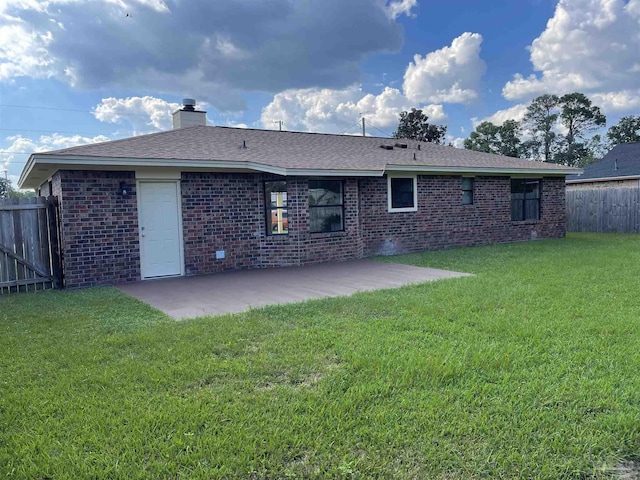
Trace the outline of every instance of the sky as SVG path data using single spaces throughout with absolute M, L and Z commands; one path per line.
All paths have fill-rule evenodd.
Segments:
M 421 107 L 433 123 L 448 126 L 448 141 L 457 147 L 483 119 L 499 124 L 508 119 L 521 119 L 530 100 L 543 93 L 584 92 L 607 116 L 607 127 L 615 124 L 622 115 L 640 115 L 640 0 L 41 0 L 0 0 L 0 176 L 5 172 L 15 185 L 30 153 L 171 129 L 171 115 L 186 97 L 196 99 L 211 125 L 277 129 L 280 121 L 286 130 L 347 134 L 359 134 L 364 116 L 368 135 L 390 136 L 397 126 L 400 111 Z

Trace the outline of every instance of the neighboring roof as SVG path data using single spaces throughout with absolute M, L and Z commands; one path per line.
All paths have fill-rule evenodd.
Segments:
M 585 166 L 583 174 L 577 175 L 572 175 L 567 177 L 567 183 L 582 183 L 589 182 L 606 181 L 614 179 L 628 179 L 640 178 L 640 142 L 618 144 L 601 159 L 595 162 Z
M 444 172 L 500 174 L 529 174 L 565 176 L 581 170 L 552 164 L 513 158 L 423 142 L 385 138 L 204 126 L 195 126 L 107 142 L 86 145 L 31 155 L 19 181 L 21 188 L 36 188 L 58 169 L 106 166 L 127 170 L 142 166 L 178 167 L 188 170 L 210 170 L 261 171 L 284 175 L 363 175 L 380 176 L 389 171 Z M 399 148 L 394 144 L 405 144 L 408 148 Z M 395 147 L 391 149 L 381 148 L 382 144 Z

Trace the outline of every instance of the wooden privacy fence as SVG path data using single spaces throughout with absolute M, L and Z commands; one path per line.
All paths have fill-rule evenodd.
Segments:
M 60 256 L 58 213 L 56 197 L 36 197 L 21 199 L 0 199 L 0 294 L 16 292 L 33 291 L 49 288 L 60 288 L 62 284 L 62 276 Z
M 582 232 L 625 233 L 640 233 L 640 189 L 636 188 L 599 188 L 601 189 L 567 190 L 566 195 L 567 217 L 567 231 Z

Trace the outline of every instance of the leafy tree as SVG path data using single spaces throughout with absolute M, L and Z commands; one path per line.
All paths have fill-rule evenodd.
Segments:
M 502 125 L 499 132 L 501 144 L 500 143 L 499 153 L 506 156 L 517 157 L 521 156 L 521 141 L 519 137 L 521 133 L 521 128 L 520 123 L 514 120 L 507 120 Z
M 623 117 L 619 120 L 618 124 L 610 127 L 607 133 L 607 136 L 613 146 L 614 146 L 620 143 L 640 142 L 640 115 L 638 116 L 627 116 Z
M 589 131 L 595 130 L 606 124 L 606 116 L 602 114 L 599 107 L 592 105 L 591 100 L 583 94 L 575 91 L 574 93 L 563 95 L 560 99 L 561 110 L 560 117 L 561 122 L 568 131 L 565 137 L 568 144 L 574 144 L 577 138 L 584 138 L 585 133 Z
M 553 129 L 558 119 L 559 114 L 558 107 L 560 101 L 559 97 L 555 95 L 546 94 L 535 98 L 527 108 L 527 112 L 524 117 L 523 123 L 524 127 L 528 130 L 532 137 L 526 145 L 526 149 L 531 157 L 545 161 L 551 161 L 553 158 L 554 149 L 557 139 L 557 135 Z
M 400 138 L 409 139 L 440 144 L 444 143 L 447 127 L 438 125 L 430 124 L 428 121 L 429 117 L 420 109 L 412 108 L 410 112 L 404 111 L 400 113 L 399 125 L 393 136 L 395 138 Z
M 520 126 L 518 122 L 514 120 L 508 120 L 500 126 L 495 125 L 490 122 L 481 122 L 464 142 L 464 148 L 477 151 L 504 155 L 514 157 L 520 157 L 521 140 L 519 139 L 520 131 Z
M 9 198 L 11 193 L 13 190 L 10 181 L 4 178 L 0 178 L 0 198 Z
M 579 167 L 583 167 L 588 164 L 593 162 L 603 157 L 611 148 L 611 144 L 602 138 L 601 134 L 597 134 L 592 137 L 586 143 L 587 152 L 586 156 L 579 161 L 578 164 Z
M 0 178 L 0 198 L 24 198 L 36 196 L 34 191 L 27 191 L 15 190 L 12 185 L 10 180 L 4 178 Z
M 29 198 L 37 196 L 35 190 L 15 190 L 15 189 L 11 192 L 10 197 L 13 198 Z
M 606 124 L 606 117 L 601 112 L 599 107 L 592 105 L 592 101 L 583 94 L 578 92 L 568 94 L 564 95 L 560 98 L 561 113 L 560 111 L 560 122 L 567 129 L 567 133 L 564 137 L 560 152 L 554 157 L 554 162 L 572 166 L 583 164 L 588 157 L 593 156 L 589 151 L 588 143 L 577 141 L 581 139 L 585 141 L 585 135 L 589 132 L 597 129 Z
M 520 153 L 521 157 L 529 159 L 539 159 L 539 150 L 540 144 L 538 140 L 531 138 L 532 139 L 525 140 L 521 142 Z
M 595 159 L 584 143 L 575 142 L 570 144 L 563 140 L 560 150 L 554 155 L 553 163 L 563 164 L 569 166 L 581 166 L 591 162 Z
M 496 148 L 495 146 L 498 142 L 498 135 L 499 127 L 490 122 L 486 121 L 479 124 L 466 140 L 464 140 L 464 146 L 466 149 L 488 153 L 495 153 Z

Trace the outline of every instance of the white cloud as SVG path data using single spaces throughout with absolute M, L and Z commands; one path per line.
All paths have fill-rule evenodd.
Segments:
M 637 85 L 640 68 L 640 0 L 631 0 L 627 3 L 623 0 L 560 0 L 553 16 L 540 36 L 534 40 L 530 47 L 532 67 L 540 74 L 532 74 L 526 77 L 518 73 L 503 88 L 503 96 L 508 99 L 528 99 L 543 93 L 563 94 L 578 90 L 587 93 L 603 92 L 600 96 L 612 100 L 611 106 L 617 105 L 613 98 L 624 92 L 631 100 L 630 105 L 637 105 Z M 618 103 L 616 108 L 623 109 L 623 105 Z
M 250 127 L 247 124 L 243 123 L 236 123 L 236 122 L 231 120 L 227 120 L 226 122 L 226 126 L 236 128 L 242 128 L 246 129 Z
M 622 112 L 634 111 L 636 112 L 640 110 L 640 89 L 634 89 L 615 92 L 597 93 L 589 95 L 594 104 L 598 106 L 607 114 Z
M 465 33 L 453 40 L 451 46 L 429 53 L 423 58 L 418 54 L 407 67 L 402 91 L 388 86 L 378 95 L 363 93 L 358 85 L 342 89 L 290 89 L 276 94 L 271 102 L 262 111 L 261 122 L 264 128 L 274 128 L 275 122 L 282 121 L 286 129 L 332 133 L 350 133 L 358 130 L 358 120 L 364 116 L 371 127 L 368 132 L 376 134 L 391 133 L 397 127 L 400 112 L 409 110 L 413 107 L 421 108 L 433 123 L 442 123 L 446 118 L 442 103 L 465 103 L 477 97 L 477 87 L 480 79 L 486 68 L 479 55 L 482 38 L 479 34 Z
M 382 135 L 382 131 L 391 134 L 397 126 L 400 112 L 411 108 L 412 104 L 398 89 L 387 87 L 378 95 L 363 93 L 359 87 L 353 86 L 342 90 L 320 89 L 289 90 L 275 95 L 272 101 L 262 111 L 261 122 L 264 128 L 275 129 L 275 122 L 282 121 L 286 130 L 311 131 L 329 133 L 350 133 L 358 130 L 360 118 L 364 116 L 370 128 L 369 134 Z M 442 105 L 427 105 L 422 108 L 432 122 L 437 123 L 446 119 Z
M 414 60 L 406 69 L 403 88 L 406 95 L 412 102 L 443 103 L 468 103 L 478 97 L 478 88 L 479 82 L 486 69 L 485 62 L 479 57 L 482 38 L 480 34 L 467 32 L 454 39 L 451 45 L 427 54 L 424 58 L 419 55 L 415 55 Z
M 51 32 L 39 33 L 31 30 L 24 24 L 18 22 L 12 24 L 0 25 L 0 81 L 9 80 L 21 76 L 47 77 L 53 75 L 55 71 L 53 67 L 54 59 L 48 54 L 47 47 L 51 40 Z
M 14 178 L 13 185 L 17 185 L 17 176 L 10 173 L 13 171 L 19 171 L 27 157 L 26 154 L 61 149 L 84 144 L 102 142 L 110 140 L 111 139 L 103 135 L 99 135 L 94 137 L 87 137 L 79 135 L 67 136 L 56 133 L 48 135 L 43 135 L 35 139 L 30 138 L 19 135 L 15 135 L 6 137 L 7 146 L 3 148 L 3 155 L 0 164 L 0 171 L 6 170 L 10 172 L 9 176 Z M 15 162 L 16 166 L 11 164 Z
M 172 128 L 172 113 L 181 107 L 176 103 L 171 103 L 159 98 L 148 96 L 143 97 L 137 97 L 117 98 L 111 97 L 102 99 L 100 104 L 96 106 L 92 113 L 97 119 L 103 122 L 114 123 L 122 123 L 123 120 L 129 123 L 133 129 L 133 134 L 147 133 L 156 130 L 168 130 Z
M 448 134 L 446 137 L 446 143 L 451 145 L 456 148 L 463 149 L 464 147 L 464 142 L 465 138 L 459 137 L 455 137 L 451 135 Z
M 251 54 L 239 48 L 226 36 L 216 35 L 216 43 L 215 48 L 225 57 L 241 60 L 247 60 L 251 58 Z
M 405 15 L 412 18 L 416 16 L 412 11 L 418 4 L 417 0 L 391 0 L 386 7 L 387 13 L 390 18 L 395 19 L 401 15 Z
M 80 135 L 65 136 L 65 135 L 55 133 L 48 135 L 43 135 L 36 139 L 32 139 L 21 135 L 8 136 L 7 139 L 10 143 L 4 150 L 10 153 L 31 153 L 62 149 L 80 145 L 107 141 L 111 140 L 107 136 L 99 135 L 92 137 L 87 137 Z
M 501 125 L 508 120 L 522 121 L 527 111 L 527 104 L 517 104 L 509 108 L 497 111 L 491 115 L 483 118 L 482 119 L 472 118 L 472 122 L 474 129 L 481 123 L 487 121 L 497 125 Z

